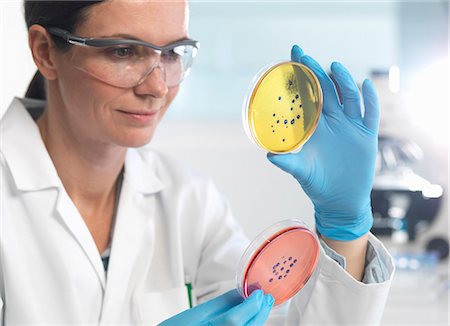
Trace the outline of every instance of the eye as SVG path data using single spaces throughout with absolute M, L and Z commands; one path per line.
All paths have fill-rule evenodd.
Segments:
M 178 49 L 176 48 L 174 48 L 164 53 L 163 56 L 167 59 L 165 60 L 172 61 L 176 61 L 180 60 L 181 56 Z
M 108 51 L 109 54 L 116 58 L 120 59 L 124 59 L 132 57 L 135 53 L 135 51 L 130 47 L 113 47 L 115 48 L 110 48 Z

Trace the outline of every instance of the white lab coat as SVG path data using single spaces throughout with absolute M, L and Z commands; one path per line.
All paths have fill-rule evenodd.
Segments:
M 41 139 L 37 126 L 19 100 L 15 99 L 1 120 L 1 147 L 0 318 L 4 325 L 23 324 L 99 325 L 118 324 L 132 324 L 153 325 L 189 307 L 185 279 L 192 281 L 196 298 L 201 301 L 217 295 L 233 287 L 237 263 L 248 242 L 233 218 L 229 206 L 215 188 L 212 182 L 164 156 L 145 149 L 130 149 L 126 156 L 124 177 L 114 232 L 109 268 L 106 276 L 97 248 L 85 223 L 65 190 Z M 377 284 L 364 284 L 356 281 L 321 250 L 319 267 L 307 285 L 290 303 L 286 324 L 329 323 L 333 324 L 376 323 L 380 321 L 391 280 Z M 391 273 L 393 269 L 390 257 L 380 242 L 371 235 L 370 240 Z

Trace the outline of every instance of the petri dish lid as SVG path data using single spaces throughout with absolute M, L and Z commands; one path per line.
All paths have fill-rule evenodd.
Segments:
M 302 64 L 294 62 L 283 62 L 266 66 L 256 75 L 252 82 L 243 107 L 243 123 L 248 137 L 260 147 L 270 152 L 278 154 L 293 152 L 300 150 L 303 145 L 312 135 L 318 124 L 322 108 L 322 91 L 318 79 L 310 69 Z
M 319 244 L 316 235 L 301 221 L 294 219 L 279 222 L 264 230 L 248 247 L 241 258 L 236 276 L 237 288 L 242 297 L 247 298 L 255 290 L 260 289 L 274 297 L 274 306 L 278 306 L 291 298 L 301 290 L 309 279 L 317 266 L 319 255 Z

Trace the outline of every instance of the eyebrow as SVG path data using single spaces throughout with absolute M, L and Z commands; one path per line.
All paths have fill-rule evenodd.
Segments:
M 125 39 L 135 40 L 144 42 L 148 42 L 129 34 L 119 33 L 118 34 L 106 35 L 108 36 L 104 35 L 97 37 L 93 37 L 96 38 L 117 38 L 117 37 Z M 184 38 L 177 39 L 168 43 L 169 44 L 175 43 L 176 42 L 188 40 L 192 40 L 193 39 L 186 37 L 182 37 Z

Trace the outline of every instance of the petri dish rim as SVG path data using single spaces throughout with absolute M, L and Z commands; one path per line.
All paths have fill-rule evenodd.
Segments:
M 288 219 L 276 223 L 261 232 L 248 246 L 241 258 L 236 276 L 236 282 L 238 291 L 243 298 L 247 298 L 250 294 L 246 288 L 246 284 L 248 274 L 253 264 L 264 251 L 264 250 L 268 245 L 279 237 L 284 235 L 291 231 L 300 229 L 306 231 L 314 241 L 314 259 L 310 264 L 312 267 L 305 278 L 303 279 L 291 293 L 290 298 L 300 291 L 308 281 L 317 267 L 319 256 L 319 242 L 317 237 L 305 223 L 296 219 Z M 288 299 L 275 304 L 275 306 L 281 305 Z
M 247 136 L 254 144 L 267 151 L 276 154 L 283 154 L 299 152 L 304 144 L 310 139 L 318 125 L 322 113 L 323 101 L 323 95 L 320 83 L 317 77 L 309 67 L 300 63 L 292 61 L 284 61 L 280 62 L 274 63 L 265 66 L 258 72 L 252 80 L 244 102 L 242 113 L 243 115 L 242 119 Z M 318 111 L 310 129 L 305 133 L 305 137 L 292 148 L 285 151 L 278 151 L 270 148 L 263 144 L 255 133 L 255 127 L 250 128 L 250 124 L 254 122 L 251 117 L 250 104 L 255 95 L 255 90 L 273 70 L 282 65 L 293 65 L 301 67 L 302 71 L 308 74 L 309 79 L 314 83 L 318 90 L 317 94 L 319 106 L 318 107 Z

